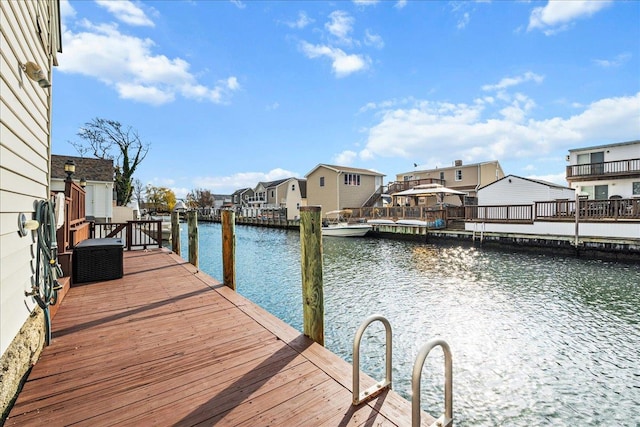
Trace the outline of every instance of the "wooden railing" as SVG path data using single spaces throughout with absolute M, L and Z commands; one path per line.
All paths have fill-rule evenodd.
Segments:
M 444 180 L 433 178 L 426 178 L 424 179 L 411 180 L 403 181 L 395 181 L 388 184 L 388 193 L 391 194 L 406 190 L 413 188 L 418 185 L 429 184 L 437 184 L 444 185 Z
M 558 200 L 554 201 L 536 202 L 531 205 L 465 206 L 465 221 L 490 222 L 529 223 L 538 220 L 563 221 L 575 221 L 576 215 L 576 200 Z M 640 199 L 612 199 L 608 200 L 579 200 L 578 219 L 582 221 L 607 221 L 630 220 L 640 220 Z
M 85 215 L 85 190 L 81 186 L 70 180 L 65 181 L 65 188 L 64 225 L 57 231 L 56 236 L 59 254 L 66 252 L 72 249 L 75 245 L 89 237 L 90 231 L 89 224 L 86 220 Z
M 471 221 L 494 222 L 530 223 L 532 223 L 534 219 L 533 214 L 533 205 L 496 205 L 492 206 L 465 206 L 465 220 Z
M 92 227 L 91 238 L 118 238 L 122 239 L 124 247 L 128 250 L 135 248 L 161 247 L 163 239 L 162 220 L 134 220 L 124 223 L 92 223 Z M 165 241 L 169 238 L 167 234 Z
M 566 173 L 567 178 L 575 177 L 608 176 L 621 176 L 640 173 L 640 159 L 630 159 L 628 160 L 624 160 L 584 164 L 567 166 Z

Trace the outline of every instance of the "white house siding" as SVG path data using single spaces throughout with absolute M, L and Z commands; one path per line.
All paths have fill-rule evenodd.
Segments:
M 285 206 L 287 210 L 287 220 L 294 220 L 300 218 L 300 212 L 299 207 L 302 206 L 302 200 L 300 190 L 300 185 L 298 179 L 291 179 L 282 184 L 282 190 Z
M 31 297 L 25 297 L 25 291 L 30 291 L 34 278 L 36 243 L 33 233 L 22 238 L 18 233 L 18 215 L 23 212 L 30 219 L 35 209 L 35 202 L 48 198 L 50 175 L 50 124 L 51 88 L 44 89 L 26 76 L 19 65 L 31 61 L 38 64 L 51 83 L 51 69 L 55 62 L 55 52 L 59 50 L 58 1 L 11 1 L 1 0 L 0 5 L 0 110 L 0 221 L 0 364 L 3 371 L 0 383 L 0 413 L 6 409 L 17 389 L 21 378 L 37 359 L 43 344 L 44 326 L 42 312 Z
M 113 194 L 114 186 L 112 182 L 96 182 L 88 181 L 85 188 L 86 194 L 85 213 L 86 217 L 91 217 L 99 221 L 111 222 L 113 217 Z M 63 180 L 51 180 L 51 192 L 64 192 L 65 184 Z

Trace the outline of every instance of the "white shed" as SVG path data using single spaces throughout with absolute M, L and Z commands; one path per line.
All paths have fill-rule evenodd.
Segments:
M 485 206 L 514 205 L 528 205 L 537 202 L 559 200 L 565 199 L 574 200 L 575 196 L 574 189 L 556 184 L 535 179 L 521 177 L 513 175 L 508 175 L 501 179 L 483 187 L 478 190 L 478 206 Z

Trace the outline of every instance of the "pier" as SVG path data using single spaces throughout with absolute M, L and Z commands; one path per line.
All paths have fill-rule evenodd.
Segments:
M 411 426 L 411 404 L 392 390 L 386 391 L 367 403 L 352 407 L 352 366 L 320 345 L 169 251 L 159 250 L 125 251 L 123 278 L 74 286 L 69 289 L 54 318 L 52 341 L 33 368 L 6 421 L 6 426 L 55 425 L 204 425 L 255 426 L 278 425 L 335 426 Z M 361 384 L 364 389 L 376 381 L 361 373 Z M 433 418 L 422 412 L 422 425 L 431 425 Z

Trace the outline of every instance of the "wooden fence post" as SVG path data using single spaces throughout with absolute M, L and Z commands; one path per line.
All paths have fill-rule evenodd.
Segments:
M 324 346 L 324 311 L 322 265 L 321 206 L 307 206 L 300 208 L 300 236 L 302 281 L 303 315 L 304 334 L 316 342 Z
M 189 262 L 197 268 L 198 268 L 198 242 L 197 211 L 193 210 L 189 210 L 187 214 L 188 224 L 188 240 Z
M 223 210 L 221 213 L 222 237 L 222 249 L 223 271 L 223 284 L 235 291 L 236 290 L 235 269 L 235 244 L 236 240 L 235 235 L 235 212 L 230 210 Z
M 181 250 L 179 216 L 179 211 L 173 211 L 171 215 L 171 239 L 172 251 L 179 256 L 181 255 Z

